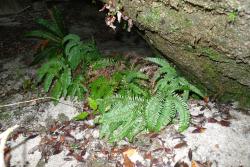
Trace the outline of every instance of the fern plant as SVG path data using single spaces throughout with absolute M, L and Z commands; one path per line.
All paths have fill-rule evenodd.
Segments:
M 55 82 L 55 86 L 51 89 L 51 96 L 57 99 L 63 96 L 63 97 L 72 96 L 70 97 L 76 96 L 80 99 L 82 99 L 84 94 L 87 90 L 83 85 L 84 78 L 83 77 L 85 74 L 86 70 L 85 70 L 90 62 L 96 59 L 100 56 L 99 52 L 93 42 L 82 42 L 78 36 L 73 34 L 69 34 L 63 38 L 62 43 L 63 48 L 64 52 L 60 54 L 58 53 L 56 57 L 48 59 L 48 62 L 43 65 L 38 71 L 38 82 L 44 81 L 44 88 L 47 93 L 52 86 L 53 81 Z M 76 71 L 81 68 L 80 72 Z
M 93 99 L 101 99 L 110 96 L 114 95 L 116 93 L 125 96 L 131 95 L 135 96 L 139 95 L 143 95 L 145 96 L 149 94 L 145 85 L 144 87 L 142 84 L 143 81 L 149 79 L 146 75 L 141 72 L 133 70 L 126 70 L 124 71 L 118 71 L 116 72 L 108 78 L 103 76 L 100 76 L 89 84 L 90 93 L 90 97 Z M 98 62 L 98 66 L 102 64 L 99 60 Z M 108 64 L 104 64 L 105 66 Z
M 61 59 L 56 59 L 58 58 L 51 59 L 46 63 L 41 66 L 37 71 L 38 78 L 38 82 L 39 82 L 43 81 L 44 85 L 44 89 L 46 93 L 47 92 L 51 89 L 51 96 L 56 99 L 58 99 L 63 96 L 66 97 L 68 96 L 75 97 L 75 96 L 82 100 L 83 96 L 83 95 L 87 90 L 83 85 L 84 78 L 83 78 L 82 74 L 76 75 L 78 76 L 73 77 L 71 68 L 67 64 L 65 60 L 61 57 Z M 55 82 L 55 83 L 53 87 L 53 82 Z
M 148 76 L 143 73 L 139 71 L 133 70 L 124 70 L 126 71 L 116 72 L 113 76 L 114 80 L 115 80 L 119 83 L 117 87 L 117 93 L 123 96 L 145 96 L 145 97 L 149 95 L 148 86 L 147 88 L 146 83 L 148 80 Z
M 99 100 L 99 110 L 101 114 L 97 120 L 101 125 L 100 135 L 110 140 L 108 141 L 115 142 L 127 138 L 131 141 L 135 135 L 143 131 L 159 131 L 169 124 L 177 117 L 179 120 L 179 126 L 178 130 L 181 132 L 185 130 L 189 125 L 190 115 L 188 109 L 187 100 L 190 91 L 203 97 L 203 93 L 183 78 L 178 76 L 174 68 L 170 66 L 170 64 L 163 59 L 155 58 L 147 58 L 147 60 L 159 65 L 159 68 L 154 77 L 156 83 L 153 91 L 152 91 L 150 96 L 146 96 L 142 94 L 133 95 L 129 94 L 118 95 Z
M 46 58 L 50 57 L 54 57 L 60 55 L 63 51 L 62 41 L 65 35 L 67 35 L 67 30 L 64 24 L 62 15 L 61 14 L 59 10 L 55 7 L 50 11 L 50 20 L 43 19 L 41 18 L 36 20 L 37 24 L 40 25 L 41 29 L 32 31 L 25 34 L 28 37 L 42 39 L 40 46 L 40 48 L 38 48 L 38 52 L 35 54 L 35 58 L 31 64 L 32 65 L 33 65 Z
M 38 83 L 43 82 L 45 92 L 51 91 L 51 96 L 58 100 L 61 96 L 65 97 L 69 96 L 74 97 L 78 97 L 78 99 L 82 99 L 84 94 L 87 90 L 83 85 L 85 72 L 91 62 L 96 60 L 100 58 L 100 53 L 97 48 L 93 40 L 84 42 L 80 40 L 80 37 L 74 34 L 68 34 L 67 36 L 67 31 L 64 25 L 62 16 L 57 8 L 53 8 L 50 13 L 51 19 L 49 20 L 42 19 L 38 19 L 37 22 L 43 29 L 32 31 L 26 34 L 26 36 L 38 38 L 47 41 L 47 43 L 45 46 L 41 47 L 40 51 L 36 56 L 32 64 L 36 63 L 45 58 L 47 58 L 47 62 L 46 62 L 39 68 L 37 72 L 38 78 Z
M 66 59 L 67 59 L 70 66 L 74 71 L 78 66 L 81 62 L 83 64 L 82 68 L 86 69 L 89 64 L 90 66 L 90 63 L 99 59 L 100 59 L 101 55 L 96 46 L 93 40 L 89 42 L 90 41 L 85 42 L 81 41 L 79 36 L 78 36 L 74 34 L 69 34 L 63 38 L 62 43 L 64 47 L 64 51 Z

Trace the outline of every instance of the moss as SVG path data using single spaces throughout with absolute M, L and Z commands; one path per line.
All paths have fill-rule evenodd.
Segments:
M 11 116 L 11 114 L 10 113 L 2 112 L 0 114 L 0 120 L 8 120 Z
M 231 23 L 235 22 L 236 19 L 238 14 L 237 13 L 236 11 L 232 11 L 234 12 L 230 12 L 227 17 L 228 22 Z
M 230 61 L 227 57 L 220 54 L 220 53 L 213 49 L 208 47 L 200 47 L 202 48 L 198 48 L 198 52 L 205 56 L 209 57 L 211 60 L 221 62 L 230 62 Z
M 160 2 L 153 2 L 155 3 L 148 4 L 136 10 L 142 11 L 144 12 L 139 12 L 139 14 L 136 19 L 136 21 L 145 26 L 155 31 L 159 31 L 159 29 L 164 32 L 175 32 L 180 31 L 186 28 L 193 26 L 193 21 L 188 18 L 189 17 L 184 15 L 181 11 L 169 10 Z
M 151 26 L 149 27 L 157 25 L 161 20 L 161 8 L 157 7 L 153 7 L 155 8 L 150 8 L 147 10 L 141 15 L 140 16 L 138 19 L 139 20 L 145 24 Z

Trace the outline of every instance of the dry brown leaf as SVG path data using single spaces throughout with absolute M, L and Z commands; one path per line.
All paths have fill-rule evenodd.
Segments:
M 124 160 L 124 164 L 123 162 L 124 167 L 135 167 L 135 164 L 128 158 L 127 154 L 124 154 L 123 156 Z
M 228 121 L 222 120 L 218 122 L 219 124 L 223 126 L 228 127 L 230 126 L 230 122 Z
M 179 143 L 174 146 L 175 149 L 177 149 L 187 146 L 187 145 L 186 141 L 182 141 L 184 142 Z
M 211 117 L 206 120 L 210 123 L 217 123 L 218 121 L 214 118 Z
M 188 157 L 191 162 L 192 160 L 192 150 L 190 148 L 188 152 Z
M 189 165 L 183 161 L 179 161 L 173 166 L 176 167 L 189 167 Z
M 165 148 L 165 152 L 168 154 L 171 154 L 172 152 L 173 151 L 169 148 Z
M 199 166 L 196 161 L 192 160 L 191 163 L 191 167 L 199 167 Z
M 209 101 L 209 97 L 207 96 L 205 97 L 203 98 L 205 99 L 203 99 L 205 103 L 208 103 Z
M 123 152 L 123 155 L 128 155 L 126 156 L 130 157 L 134 154 L 137 153 L 137 150 L 133 148 L 131 149 L 126 150 L 128 151 Z
M 201 133 L 205 132 L 206 128 L 200 127 L 198 127 L 191 132 L 193 133 Z
M 154 134 L 150 135 L 150 138 L 155 138 L 160 135 L 157 133 L 152 133 Z
M 152 160 L 152 157 L 151 152 L 147 152 L 146 154 L 145 152 L 144 158 L 147 159 Z

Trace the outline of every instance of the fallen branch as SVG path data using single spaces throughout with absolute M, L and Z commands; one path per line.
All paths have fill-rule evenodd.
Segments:
M 7 130 L 0 134 L 0 167 L 6 167 L 4 156 L 4 153 L 5 145 L 7 141 L 8 137 L 13 131 L 19 127 L 19 125 L 16 125 L 12 127 L 7 129 Z

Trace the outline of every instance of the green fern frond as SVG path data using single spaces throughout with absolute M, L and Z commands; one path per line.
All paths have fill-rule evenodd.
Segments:
M 158 65 L 162 67 L 167 67 L 165 68 L 169 67 L 167 68 L 172 68 L 168 62 L 161 58 L 151 57 L 147 58 L 144 59 L 148 61 L 149 61 Z
M 103 58 L 103 59 L 97 61 L 92 64 L 92 66 L 93 70 L 97 70 L 106 68 L 106 67 L 115 65 L 116 63 L 114 59 L 107 58 Z
M 109 105 L 111 106 L 109 112 L 103 113 L 100 118 L 98 122 L 102 125 L 101 127 L 101 131 L 102 137 L 106 137 L 111 142 L 115 142 L 127 137 L 131 140 L 132 140 L 134 136 L 144 129 L 145 129 L 145 125 L 144 121 L 140 120 L 142 119 L 142 112 L 144 107 L 145 99 L 144 99 L 140 97 L 124 96 L 116 95 L 117 96 L 107 97 L 110 101 Z M 138 125 L 137 122 L 141 122 L 143 124 Z
M 82 50 L 84 57 L 84 61 L 87 63 L 85 64 L 90 64 L 92 62 L 99 60 L 102 56 L 95 43 L 96 42 L 90 41 L 86 41 L 88 42 L 83 42 L 81 47 L 82 49 Z
M 62 43 L 64 45 L 66 45 L 67 42 L 72 41 L 76 42 L 80 42 L 80 37 L 77 35 L 73 34 L 69 34 L 67 35 L 63 38 Z
M 47 31 L 41 30 L 35 30 L 30 32 L 29 32 L 25 34 L 25 36 L 30 37 L 40 38 L 43 39 L 52 41 L 56 43 L 60 43 L 61 41 L 61 39 L 55 35 Z
M 138 79 L 147 80 L 148 78 L 148 76 L 143 73 L 139 71 L 129 70 L 128 70 L 124 72 L 125 76 L 124 74 L 124 80 L 125 78 L 126 82 L 131 82 L 136 79 Z
M 83 54 L 82 56 L 82 54 L 80 50 L 80 46 L 79 45 L 75 45 L 74 47 L 70 49 L 70 51 L 67 55 L 69 63 L 73 71 L 74 70 L 75 70 L 81 62 Z
M 44 88 L 45 92 L 48 92 L 52 83 L 53 80 L 55 76 L 55 73 L 51 72 L 47 74 L 44 81 Z
M 61 96 L 63 89 L 63 87 L 61 86 L 63 86 L 60 80 L 58 80 L 53 88 L 51 92 L 51 96 L 56 99 L 59 99 Z
M 98 99 L 108 97 L 106 96 L 111 96 L 115 90 L 116 88 L 116 83 L 114 81 L 110 80 L 103 76 L 101 76 L 96 79 L 97 80 L 92 81 L 89 85 L 90 91 L 90 97 L 94 99 Z
M 41 19 L 37 19 L 36 22 L 38 24 L 44 28 L 46 30 L 52 33 L 53 34 L 57 35 L 59 37 L 63 37 L 60 35 L 63 35 L 59 32 L 58 31 L 58 30 L 54 22 L 52 22 L 48 20 L 43 19 L 39 18 Z
M 133 93 L 130 95 L 141 95 L 145 97 L 149 96 L 148 95 L 148 91 L 147 91 L 140 86 L 134 83 L 129 83 L 128 85 L 128 89 Z
M 151 131 L 152 131 L 156 130 L 157 120 L 158 120 L 163 106 L 162 105 L 163 98 L 161 94 L 157 94 L 156 96 L 152 96 L 149 100 L 146 106 L 145 111 L 145 117 L 147 124 L 147 128 Z
M 53 58 L 53 56 L 56 56 L 57 48 L 55 47 L 48 47 L 46 48 L 40 52 L 36 54 L 34 59 L 30 65 L 31 65 L 31 66 L 36 64 L 42 60 L 48 58 Z
M 132 114 L 128 117 L 128 120 L 122 124 L 116 129 L 113 132 L 111 136 L 109 141 L 112 143 L 115 142 L 119 141 L 128 136 L 128 135 L 134 126 L 136 117 L 137 116 L 136 113 L 130 112 Z
M 182 131 L 186 130 L 189 126 L 190 118 L 190 114 L 188 109 L 188 105 L 186 103 L 180 96 L 176 95 L 173 96 L 175 100 L 173 101 L 177 112 L 179 113 L 179 126 L 178 131 L 182 132 Z
M 63 67 L 63 66 L 62 62 L 57 62 L 56 59 L 53 59 L 43 65 L 40 69 L 39 68 L 37 73 L 38 75 L 38 82 L 40 82 L 45 76 L 44 83 L 44 88 L 46 92 L 48 92 L 53 80 L 59 73 Z
M 65 36 L 67 33 L 66 27 L 65 26 L 63 17 L 61 13 L 58 9 L 59 8 L 53 7 L 51 14 L 51 17 L 57 29 L 57 31 L 61 37 Z
M 146 124 L 146 123 L 143 117 L 139 115 L 137 117 L 133 122 L 131 128 L 128 133 L 126 137 L 128 138 L 130 142 L 132 141 L 135 136 L 144 130 L 145 130 Z
M 157 124 L 155 130 L 158 131 L 159 131 L 166 126 L 171 123 L 172 119 L 175 117 L 176 113 L 176 111 L 174 107 L 172 106 L 174 105 L 171 99 L 169 98 L 167 98 L 164 102 L 162 109 L 160 113 L 159 119 L 157 120 Z
M 62 96 L 66 97 L 67 93 L 67 90 L 70 85 L 72 81 L 71 70 L 70 68 L 66 68 L 63 73 L 62 73 L 60 78 L 60 82 L 63 83 L 62 86 Z
M 67 95 L 68 96 L 73 97 L 71 98 L 78 97 L 79 100 L 82 100 L 84 95 L 84 92 L 88 91 L 87 90 L 84 86 L 83 84 L 84 80 L 84 79 L 82 75 L 78 75 L 73 81 L 68 88 Z

